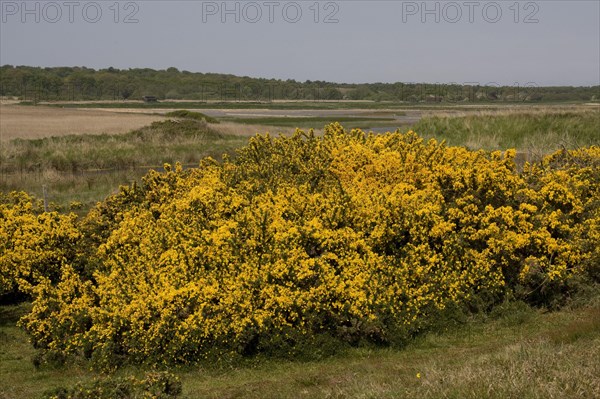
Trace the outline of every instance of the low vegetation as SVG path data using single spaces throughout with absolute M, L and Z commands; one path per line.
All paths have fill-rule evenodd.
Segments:
M 138 112 L 110 112 L 106 110 L 65 108 L 45 106 L 28 107 L 17 105 L 3 104 L 0 100 L 0 147 L 4 147 L 10 141 L 14 139 L 29 140 L 55 136 L 105 134 L 113 135 L 122 134 L 145 127 L 152 123 L 166 120 L 163 115 Z
M 3 148 L 2 172 L 7 173 L 39 172 L 45 170 L 54 170 L 58 172 L 77 172 L 89 170 L 124 169 L 160 165 L 164 162 L 198 163 L 205 156 L 221 157 L 221 148 L 227 148 L 230 141 L 236 141 L 237 145 L 241 144 L 239 138 L 223 135 L 210 127 L 203 121 L 186 118 L 177 120 L 169 120 L 153 123 L 149 126 L 123 134 L 75 135 L 53 137 L 31 140 L 15 139 Z
M 97 377 L 91 382 L 86 384 L 81 382 L 73 386 L 67 387 L 61 387 L 47 391 L 43 394 L 43 399 L 128 399 L 137 398 L 170 399 L 179 397 L 182 391 L 182 387 L 179 378 L 170 373 L 162 372 L 152 372 L 146 374 L 143 378 L 139 379 L 133 376 L 127 377 Z
M 474 149 L 500 150 L 509 148 L 513 148 L 536 155 L 538 161 L 543 155 L 561 148 L 573 149 L 593 145 L 598 145 L 600 141 L 600 113 L 598 109 L 581 112 L 510 113 L 505 115 L 471 115 L 460 117 L 445 117 L 437 116 L 424 118 L 411 128 L 422 133 L 424 137 L 444 140 L 450 145 L 459 145 Z
M 190 119 L 200 121 L 204 121 L 211 124 L 217 124 L 220 122 L 215 118 L 213 118 L 202 113 L 185 110 L 179 110 L 175 111 L 171 111 L 166 114 L 167 117 L 172 117 L 186 119 Z

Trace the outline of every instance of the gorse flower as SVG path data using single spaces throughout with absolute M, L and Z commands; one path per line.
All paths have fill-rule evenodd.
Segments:
M 590 270 L 600 257 L 599 168 L 600 150 L 596 147 L 553 155 L 538 165 L 528 165 L 518 174 L 513 151 L 491 153 L 448 147 L 433 140 L 426 142 L 413 132 L 368 135 L 358 129 L 347 133 L 339 124 L 331 124 L 322 137 L 300 131 L 291 137 L 256 136 L 232 159 L 220 163 L 206 158 L 198 168 L 165 167 L 165 173 L 149 172 L 140 186 L 123 187 L 78 222 L 72 216 L 36 215 L 25 206 L 2 202 L 2 282 L 11 290 L 24 275 L 41 276 L 29 279 L 35 298 L 33 311 L 20 321 L 38 349 L 89 357 L 100 367 L 110 368 L 123 362 L 185 363 L 216 354 L 248 354 L 282 348 L 322 335 L 355 344 L 361 341 L 389 343 L 397 333 L 416 333 L 430 317 L 451 306 L 476 302 L 481 295 L 498 301 L 508 291 L 522 292 L 532 302 L 547 300 L 553 289 L 559 292 L 570 276 Z M 39 242 L 19 238 L 28 229 L 38 229 L 37 237 L 53 237 Z

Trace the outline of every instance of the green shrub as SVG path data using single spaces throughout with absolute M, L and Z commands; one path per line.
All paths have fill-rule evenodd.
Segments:
M 167 113 L 166 116 L 171 117 L 187 119 L 202 120 L 207 121 L 205 122 L 213 124 L 217 124 L 220 122 L 215 118 L 211 117 L 199 112 L 190 111 L 186 110 L 178 110 Z
M 85 384 L 79 383 L 72 387 L 59 387 L 52 390 L 48 391 L 43 395 L 43 399 L 139 399 L 143 398 L 162 399 L 170 399 L 179 397 L 182 392 L 182 384 L 178 377 L 169 372 L 152 372 L 146 374 L 144 378 L 140 379 L 133 377 L 111 377 L 98 378 L 89 383 Z
M 256 136 L 233 158 L 220 163 L 206 158 L 197 169 L 165 166 L 164 173 L 150 171 L 141 185 L 122 190 L 91 212 L 81 229 L 91 248 L 94 265 L 84 273 L 64 264 L 59 282 L 44 280 L 34 288 L 36 298 L 32 312 L 20 321 L 37 347 L 49 353 L 81 354 L 101 369 L 113 369 L 124 363 L 183 364 L 220 356 L 247 356 L 261 353 L 304 352 L 308 346 L 326 346 L 325 352 L 349 345 L 400 343 L 435 324 L 432 320 L 440 316 L 459 319 L 463 308 L 485 312 L 509 296 L 537 306 L 553 306 L 568 295 L 573 277 L 585 276 L 600 247 L 598 201 L 600 148 L 593 147 L 551 156 L 542 163 L 516 170 L 514 150 L 489 152 L 447 146 L 434 140 L 426 142 L 413 132 L 370 136 L 359 130 L 345 131 L 338 123 L 327 126 L 323 138 L 299 130 L 293 137 Z

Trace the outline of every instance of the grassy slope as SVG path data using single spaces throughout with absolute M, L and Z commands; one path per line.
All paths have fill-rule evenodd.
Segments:
M 337 356 L 309 362 L 287 362 L 276 360 L 253 360 L 243 364 L 220 368 L 191 368 L 174 371 L 182 378 L 185 398 L 343 398 L 347 397 L 376 398 L 585 398 L 600 397 L 600 361 L 600 305 L 546 313 L 513 303 L 489 317 L 480 316 L 459 326 L 448 327 L 447 331 L 428 334 L 415 340 L 403 349 L 374 349 L 358 348 Z M 36 370 L 29 359 L 34 353 L 23 332 L 13 325 L 19 315 L 26 311 L 27 305 L 0 307 L 0 398 L 35 398 L 47 389 L 91 379 L 95 376 L 81 365 L 57 369 Z M 141 370 L 121 370 L 123 374 L 140 374 Z

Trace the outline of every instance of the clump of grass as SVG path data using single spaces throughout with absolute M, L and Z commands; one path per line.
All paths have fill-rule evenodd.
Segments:
M 490 317 L 498 321 L 501 325 L 509 327 L 521 325 L 527 322 L 535 315 L 535 311 L 527 304 L 521 301 L 509 301 L 496 306 L 490 313 Z
M 168 112 L 165 116 L 179 118 L 196 120 L 200 121 L 204 121 L 211 124 L 218 124 L 219 120 L 199 112 L 195 112 L 186 110 L 175 110 L 177 111 Z

